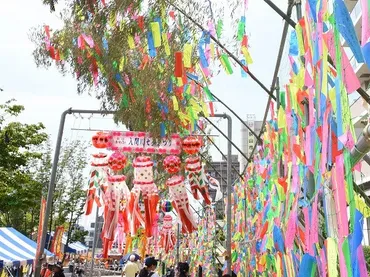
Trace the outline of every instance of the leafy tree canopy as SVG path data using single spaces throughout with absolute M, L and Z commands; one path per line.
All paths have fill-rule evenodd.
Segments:
M 40 152 L 34 149 L 47 139 L 47 134 L 43 132 L 44 128 L 43 123 L 33 124 L 25 124 L 10 120 L 14 117 L 16 117 L 24 110 L 23 106 L 14 104 L 14 100 L 10 100 L 0 106 L 1 113 L 0 118 L 0 185 L 2 189 L 0 191 L 0 225 L 11 226 L 21 230 L 25 229 L 23 224 L 28 213 L 32 213 L 31 220 L 35 224 L 34 218 L 38 216 L 37 210 L 39 206 L 41 197 L 41 184 L 34 180 L 29 168 L 30 163 L 36 159 L 40 159 L 42 156 Z
M 230 62 L 221 49 L 210 42 L 208 31 L 202 33 L 198 27 L 184 17 L 178 10 L 181 9 L 201 25 L 206 26 L 210 23 L 216 30 L 211 32 L 220 37 L 222 32 L 225 5 L 231 13 L 226 15 L 229 19 L 234 17 L 234 11 L 243 6 L 240 0 L 217 1 L 181 0 L 153 0 L 143 1 L 121 0 L 108 1 L 98 0 L 70 0 L 64 2 L 67 8 L 61 13 L 65 26 L 59 30 L 51 30 L 48 26 L 33 31 L 31 38 L 36 44 L 34 55 L 37 66 L 50 66 L 53 59 L 62 74 L 71 73 L 78 79 L 78 94 L 95 89 L 96 97 L 101 100 L 102 108 L 116 110 L 115 120 L 124 123 L 130 130 L 147 130 L 157 137 L 172 133 L 187 133 L 196 129 L 196 123 L 200 115 L 208 115 L 208 108 L 204 101 L 213 101 L 207 86 L 212 75 L 209 65 L 214 59 L 220 60 L 221 64 L 230 72 Z M 44 4 L 48 4 L 55 11 L 56 0 L 43 0 Z M 203 81 L 205 88 L 199 86 Z M 177 54 L 184 53 L 182 58 Z

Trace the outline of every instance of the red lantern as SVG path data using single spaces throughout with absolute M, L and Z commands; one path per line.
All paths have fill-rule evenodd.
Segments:
M 168 156 L 164 159 L 163 164 L 165 169 L 168 173 L 173 174 L 177 173 L 180 169 L 181 165 L 181 161 L 179 157 L 178 156 L 170 155 L 172 156 Z
M 202 141 L 198 138 L 193 136 L 188 136 L 183 140 L 183 144 L 182 144 L 184 152 L 190 155 L 197 154 L 199 151 L 202 145 Z
M 101 132 L 97 132 L 92 138 L 92 143 L 94 147 L 101 149 L 106 148 L 108 143 L 108 133 Z
M 109 157 L 108 161 L 108 165 L 113 171 L 117 171 L 121 170 L 125 167 L 127 160 L 126 156 L 120 152 L 116 151 Z

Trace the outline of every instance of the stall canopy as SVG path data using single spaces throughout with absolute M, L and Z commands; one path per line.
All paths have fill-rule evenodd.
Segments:
M 37 245 L 36 243 L 19 232 L 13 228 L 7 227 L 0 227 L 0 258 L 3 262 L 4 266 L 17 266 L 29 264 L 32 264 L 35 258 Z M 45 249 L 45 254 L 50 257 L 54 255 L 50 252 Z
M 89 248 L 80 242 L 74 242 L 68 244 L 68 247 L 66 252 L 69 253 L 83 254 L 87 253 Z M 63 235 L 62 240 L 62 242 L 63 246 L 66 244 L 67 240 L 67 236 Z M 53 238 L 54 232 L 51 232 L 51 239 Z M 64 250 L 64 246 L 63 248 L 62 246 L 62 251 Z M 48 236 L 49 238 L 49 235 Z

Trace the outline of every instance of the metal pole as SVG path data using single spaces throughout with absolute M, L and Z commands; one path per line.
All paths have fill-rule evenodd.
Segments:
M 176 265 L 174 266 L 177 266 L 180 261 L 180 255 L 179 251 L 180 245 L 180 225 L 181 224 L 177 223 L 177 235 L 176 250 Z
M 366 155 L 370 150 L 370 125 L 367 125 L 363 130 L 362 135 L 358 140 L 356 144 L 353 148 L 350 153 L 351 157 L 351 161 L 352 167 L 356 165 L 360 160 L 366 156 Z M 368 160 L 367 157 L 366 160 Z
M 270 0 L 265 0 L 263 1 L 267 4 L 278 14 L 287 22 L 288 22 L 288 24 L 294 28 L 295 28 L 296 24 L 290 17 L 281 10 Z
M 98 223 L 99 212 L 99 208 L 97 205 L 96 209 L 95 222 L 94 230 L 93 245 L 92 251 L 91 268 L 90 277 L 94 276 L 93 275 L 94 265 L 94 261 L 96 249 L 98 238 L 97 233 L 99 228 L 98 227 L 99 221 Z M 101 193 L 101 192 L 99 189 L 99 198 Z
M 301 2 L 301 0 L 296 0 L 296 10 L 297 18 L 299 21 L 302 17 Z
M 234 145 L 232 141 L 232 119 L 229 115 L 225 114 L 214 114 L 212 117 L 226 118 L 228 121 L 228 135 L 224 137 L 228 139 L 227 156 L 227 190 L 226 188 L 227 196 L 226 223 L 227 225 L 226 250 L 228 258 L 227 265 L 227 273 L 232 277 L 231 262 L 231 244 L 232 238 L 231 229 L 231 225 L 232 207 L 231 203 L 232 185 L 231 175 L 232 169 L 232 145 Z M 217 130 L 223 134 L 215 125 Z
M 39 256 L 36 257 L 35 266 L 35 277 L 39 277 L 41 270 L 41 257 L 43 257 L 47 232 L 48 222 L 52 206 L 52 202 L 55 188 L 56 175 L 59 158 L 65 123 L 66 115 L 75 113 L 80 114 L 113 114 L 116 112 L 114 111 L 86 110 L 74 110 L 71 108 L 63 112 L 61 116 L 60 124 L 58 134 L 52 167 L 51 175 L 48 190 L 47 200 L 42 232 L 40 243 L 41 244 Z
M 41 244 L 39 256 L 36 257 L 35 270 L 35 277 L 39 277 L 41 270 L 41 261 L 40 259 L 43 255 L 46 240 L 46 236 L 48 225 L 48 221 L 50 213 L 52 206 L 52 201 L 54 193 L 55 187 L 55 183 L 57 168 L 62 140 L 64 128 L 65 123 L 66 115 L 72 113 L 72 107 L 61 114 L 60 124 L 58 134 L 52 167 L 51 176 L 48 189 L 47 201 L 46 206 L 43 225 L 42 233 L 40 243 Z
M 232 276 L 231 265 L 231 260 L 232 262 L 231 255 L 231 200 L 232 186 L 231 181 L 231 171 L 232 159 L 231 161 L 232 153 L 232 146 L 231 142 L 232 138 L 232 120 L 230 116 L 225 114 L 224 113 L 224 118 L 227 118 L 228 122 L 228 136 L 229 138 L 227 150 L 227 204 L 227 251 L 229 258 L 227 265 L 227 271 L 230 276 Z

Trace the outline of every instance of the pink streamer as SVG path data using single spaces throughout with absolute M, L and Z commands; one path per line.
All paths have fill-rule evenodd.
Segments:
M 342 64 L 342 75 L 344 79 L 344 84 L 346 88 L 348 94 L 352 93 L 357 90 L 360 86 L 360 83 L 356 75 L 348 57 L 342 47 L 341 46 Z M 323 36 L 327 44 L 328 49 L 330 56 L 331 57 L 333 61 L 335 66 L 336 66 L 336 60 L 335 45 L 333 31 L 326 32 Z
M 348 275 L 345 259 L 342 248 L 343 243 L 343 239 L 340 239 L 340 242 L 338 244 L 339 259 L 340 275 L 342 277 L 347 277 Z
M 369 15 L 369 13 L 368 0 L 359 0 L 361 1 L 362 17 L 362 34 L 361 43 L 363 47 L 368 41 L 370 37 Z
M 345 194 L 344 173 L 344 165 L 343 154 L 336 157 L 336 163 L 335 167 L 336 171 L 336 177 L 334 174 L 332 178 L 337 180 L 333 180 L 333 188 L 336 210 L 338 217 L 338 227 L 340 238 L 344 238 L 344 237 L 348 236 L 349 232 L 348 228 L 348 224 L 347 207 Z

